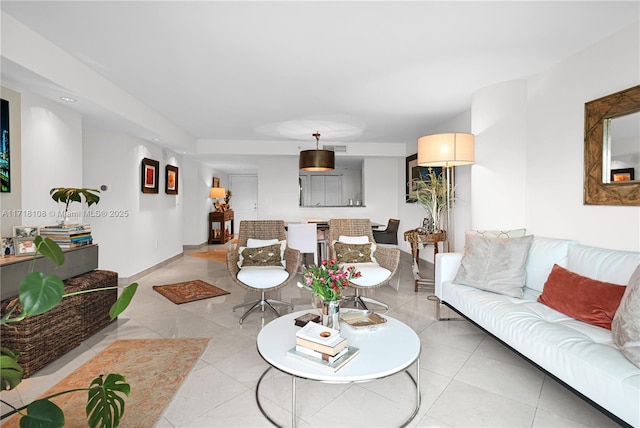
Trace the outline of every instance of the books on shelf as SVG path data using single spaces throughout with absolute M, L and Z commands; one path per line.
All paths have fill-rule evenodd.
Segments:
M 302 352 L 297 349 L 298 347 L 291 348 L 287 353 L 287 357 L 313 365 L 326 371 L 332 373 L 336 372 L 346 365 L 346 364 L 354 359 L 359 353 L 359 348 L 350 346 L 345 349 L 345 352 L 340 357 L 330 361 L 312 356 L 305 352 Z
M 296 332 L 296 344 L 319 352 L 334 356 L 348 346 L 348 340 L 340 335 L 340 331 L 312 322 L 310 322 Z
M 57 243 L 60 248 L 65 249 L 75 248 L 80 246 L 92 244 L 91 226 L 87 223 L 82 223 L 78 224 L 70 224 L 50 225 L 39 227 L 39 234 L 44 238 L 48 238 Z

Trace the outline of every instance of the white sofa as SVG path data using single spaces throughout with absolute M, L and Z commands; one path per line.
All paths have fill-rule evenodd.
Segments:
M 517 298 L 482 290 L 468 286 L 453 283 L 462 259 L 463 253 L 442 253 L 437 255 L 435 275 L 435 293 L 440 302 L 449 306 L 571 388 L 618 420 L 636 427 L 640 427 L 640 369 L 630 362 L 614 343 L 610 330 L 582 322 L 560 313 L 537 301 L 553 265 L 557 264 L 571 271 L 593 279 L 626 285 L 640 261 L 640 253 L 610 250 L 580 245 L 577 241 L 537 237 L 533 237 L 526 264 L 526 284 L 523 298 Z

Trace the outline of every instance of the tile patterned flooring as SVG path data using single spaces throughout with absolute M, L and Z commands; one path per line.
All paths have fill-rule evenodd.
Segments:
M 211 338 L 210 344 L 155 427 L 161 428 L 188 427 L 272 427 L 259 411 L 255 399 L 256 382 L 268 366 L 256 352 L 255 339 L 261 327 L 274 318 L 270 312 L 251 314 L 241 327 L 238 322 L 242 309 L 234 314 L 231 309 L 235 304 L 255 299 L 258 295 L 235 286 L 228 276 L 225 264 L 186 255 L 141 278 L 139 290 L 131 305 L 118 320 L 63 357 L 26 379 L 15 391 L 3 392 L 2 399 L 15 405 L 31 401 L 115 340 L 126 338 Z M 390 305 L 389 314 L 414 328 L 422 342 L 420 382 L 422 403 L 417 415 L 408 426 L 415 427 L 614 427 L 615 423 L 514 353 L 466 321 L 435 321 L 435 303 L 427 299 L 429 290 L 414 292 L 410 255 L 402 253 L 400 271 L 390 285 L 374 290 L 371 296 Z M 415 391 L 407 376 L 401 373 L 378 381 L 349 385 L 335 385 L 306 381 L 298 381 L 298 426 L 303 427 L 397 427 L 413 411 Z M 155 285 L 190 280 L 201 279 L 230 291 L 229 295 L 175 306 L 151 288 Z M 261 387 L 262 401 L 269 414 L 285 427 L 291 424 L 291 382 L 289 377 L 272 370 Z M 311 309 L 311 298 L 307 292 L 293 285 L 268 296 L 295 303 L 295 310 Z

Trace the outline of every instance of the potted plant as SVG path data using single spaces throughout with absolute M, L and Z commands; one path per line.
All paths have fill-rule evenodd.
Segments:
M 450 207 L 450 198 L 453 193 L 453 189 L 444 175 L 444 173 L 436 174 L 432 168 L 428 168 L 427 174 L 424 179 L 414 179 L 413 182 L 415 189 L 415 196 L 417 203 L 423 207 L 431 220 L 429 233 L 438 233 L 442 232 L 442 216 Z
M 40 399 L 2 415 L 0 420 L 17 413 L 23 414 L 19 425 L 26 428 L 37 427 L 63 427 L 65 423 L 63 411 L 49 399 L 58 395 L 82 391 L 88 394 L 86 409 L 89 427 L 114 427 L 118 426 L 124 412 L 124 398 L 120 395 L 129 396 L 130 386 L 120 374 L 109 374 L 104 380 L 102 374 L 94 379 L 87 388 L 64 391 L 54 395 Z M 58 305 L 65 297 L 121 287 L 112 287 L 93 289 L 66 294 L 63 281 L 56 275 L 45 276 L 40 272 L 34 272 L 33 267 L 38 253 L 50 260 L 58 267 L 64 263 L 64 254 L 58 245 L 50 239 L 36 236 L 35 240 L 36 250 L 30 271 L 20 283 L 18 299 L 14 305 L 8 308 L 5 314 L 0 320 L 0 325 L 21 321 L 27 317 L 46 313 Z M 23 369 L 18 363 L 18 354 L 12 350 L 2 347 L 0 351 L 0 384 L 3 391 L 15 388 L 22 380 Z M 113 320 L 127 308 L 137 289 L 137 283 L 132 283 L 126 287 L 108 312 Z M 19 303 L 23 310 L 18 314 L 14 314 Z M 7 406 L 13 406 L 3 401 Z
M 59 187 L 50 189 L 50 195 L 54 201 L 65 204 L 65 206 L 61 222 L 63 224 L 67 223 L 69 215 L 69 205 L 73 202 L 83 203 L 82 202 L 83 197 L 89 207 L 95 204 L 98 204 L 100 200 L 99 191 L 98 189 L 83 188 L 75 188 Z

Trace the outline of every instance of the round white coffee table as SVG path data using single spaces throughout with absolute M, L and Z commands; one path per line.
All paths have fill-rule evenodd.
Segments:
M 349 345 L 359 348 L 359 355 L 335 373 L 329 373 L 321 368 L 317 368 L 310 364 L 296 360 L 287 356 L 287 351 L 295 346 L 295 332 L 301 328 L 294 324 L 294 318 L 314 310 L 306 310 L 281 316 L 264 326 L 257 337 L 257 350 L 264 360 L 270 365 L 258 381 L 255 394 L 258 406 L 265 417 L 276 426 L 279 425 L 263 410 L 259 397 L 260 383 L 272 367 L 292 376 L 292 426 L 296 426 L 296 379 L 301 378 L 330 383 L 346 383 L 372 381 L 398 373 L 404 370 L 414 383 L 416 390 L 416 406 L 413 413 L 402 426 L 406 426 L 416 415 L 420 406 L 419 371 L 420 341 L 415 331 L 405 324 L 385 314 L 386 323 L 378 325 L 373 329 L 363 328 L 356 329 L 342 323 L 341 335 L 349 339 Z M 415 378 L 407 369 L 415 363 Z

